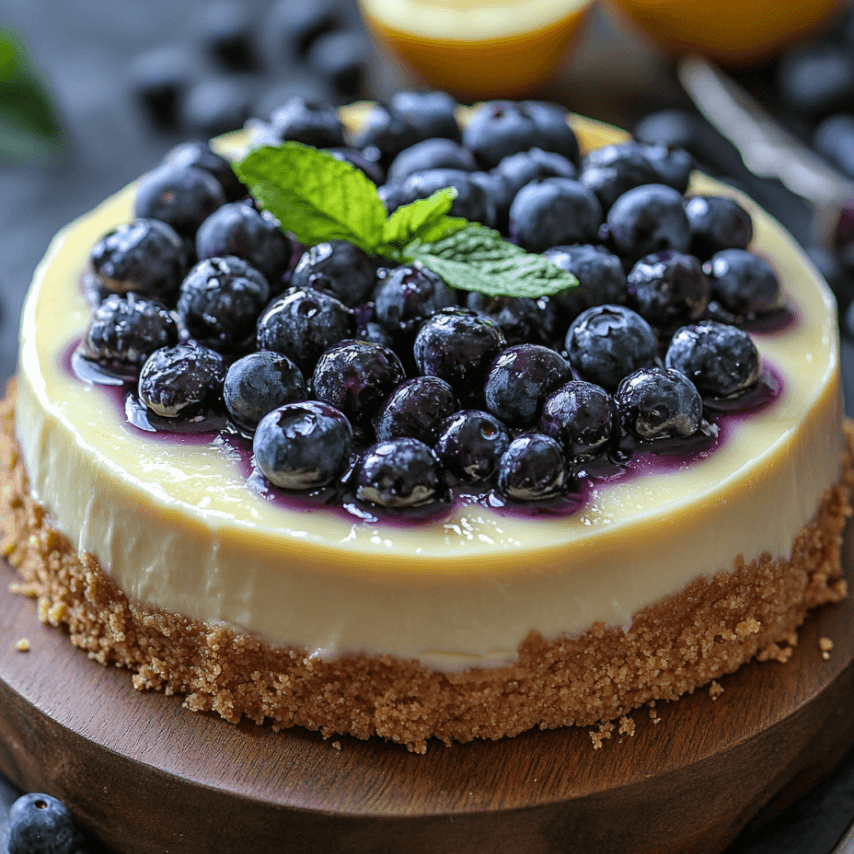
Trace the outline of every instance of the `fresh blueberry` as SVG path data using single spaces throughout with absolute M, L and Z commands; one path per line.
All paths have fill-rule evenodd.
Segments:
M 552 498 L 560 494 L 566 481 L 566 463 L 560 445 L 551 437 L 540 434 L 525 434 L 514 439 L 499 461 L 498 474 L 498 490 L 509 498 L 521 501 L 534 501 Z
M 277 222 L 268 215 L 255 210 L 251 205 L 241 202 L 236 202 L 221 206 L 201 224 L 196 235 L 196 253 L 199 260 L 223 256 L 237 256 L 263 274 L 271 288 L 271 295 L 276 295 L 283 290 L 283 277 L 289 269 L 293 248 L 289 238 L 283 233 Z
M 501 296 L 491 297 L 472 291 L 466 295 L 466 307 L 470 309 L 490 316 L 498 323 L 509 345 L 528 343 L 547 345 L 551 344 L 555 338 L 558 320 L 557 311 L 557 297 L 528 298 Z
M 324 104 L 333 104 L 336 98 L 334 91 L 328 83 L 309 71 L 299 68 L 293 68 L 288 76 L 264 86 L 258 94 L 253 107 L 253 117 L 246 124 L 246 128 L 250 130 L 250 148 L 258 147 L 262 139 L 270 139 L 269 144 L 278 145 L 281 141 L 270 123 L 272 115 L 283 105 L 295 98 L 303 98 L 307 103 Z
M 560 314 L 568 320 L 572 320 L 585 309 L 596 305 L 624 303 L 627 297 L 626 274 L 619 258 L 602 246 L 587 244 L 569 246 L 554 246 L 542 253 L 559 267 L 576 277 L 579 284 L 554 299 Z
M 334 240 L 317 244 L 306 251 L 300 258 L 291 278 L 291 287 L 310 288 L 330 294 L 348 306 L 354 307 L 363 303 L 368 299 L 375 284 L 377 271 L 377 262 L 354 244 L 341 240 Z
M 548 395 L 571 378 L 571 367 L 560 354 L 546 347 L 533 344 L 522 344 L 505 349 L 493 362 L 485 384 L 484 393 L 487 409 L 510 427 L 521 427 L 534 423 L 538 417 L 543 402 Z
M 727 249 L 716 253 L 703 267 L 711 282 L 713 299 L 718 301 L 724 308 L 739 318 L 749 318 L 778 309 L 782 301 L 779 278 L 774 270 L 763 258 L 741 249 Z
M 816 150 L 849 177 L 854 179 L 854 115 L 846 114 L 835 114 L 823 120 L 815 129 L 812 141 Z
M 546 151 L 558 153 L 577 166 L 580 166 L 580 152 L 578 140 L 574 132 L 568 125 L 566 108 L 558 104 L 542 101 L 529 100 L 521 102 L 528 115 L 533 119 L 536 130 L 536 135 L 539 141 L 529 147 L 538 147 Z
M 372 319 L 365 319 L 358 317 L 358 326 L 355 335 L 356 339 L 373 343 L 380 344 L 393 350 L 397 342 L 395 336 L 381 325 Z
M 510 437 L 506 427 L 490 413 L 471 409 L 457 411 L 441 424 L 437 440 L 434 446 L 434 452 L 447 471 L 462 481 L 471 483 L 490 478 L 497 470 L 499 461 L 509 445 Z
M 222 186 L 228 201 L 236 201 L 247 197 L 247 189 L 237 177 L 230 162 L 225 158 L 213 151 L 207 143 L 196 140 L 181 143 L 169 151 L 163 159 L 164 163 L 181 168 L 192 167 L 199 168 L 212 174 Z
M 691 325 L 679 329 L 673 337 L 667 351 L 665 362 L 666 367 L 684 373 L 694 384 L 701 395 L 722 398 L 737 396 L 755 384 L 760 374 L 760 360 L 757 348 L 748 333 L 733 326 L 711 321 L 706 321 L 698 325 Z
M 271 6 L 264 24 L 265 41 L 270 59 L 275 64 L 291 63 L 295 57 L 304 58 L 317 38 L 338 28 L 341 24 L 341 6 L 338 0 L 279 0 Z
M 49 795 L 41 793 L 28 793 L 15 800 L 10 809 L 8 827 L 8 854 L 77 854 L 83 844 L 82 834 L 76 825 L 73 817 L 63 802 Z
M 423 376 L 406 380 L 391 393 L 375 417 L 374 424 L 377 439 L 382 441 L 403 436 L 415 438 L 431 446 L 435 442 L 440 424 L 457 409 L 452 387 L 443 380 L 434 376 Z
M 248 345 L 253 340 L 258 318 L 269 299 L 269 286 L 263 275 L 244 260 L 230 255 L 204 259 L 196 264 L 182 283 L 177 310 L 191 336 L 201 343 L 221 352 L 229 352 Z
M 629 190 L 645 184 L 656 183 L 658 179 L 658 174 L 637 143 L 628 142 L 621 144 L 607 145 L 592 151 L 585 157 L 579 179 L 582 184 L 595 193 L 601 204 L 603 211 L 608 211 L 618 197 Z
M 570 362 L 582 378 L 608 389 L 614 389 L 623 378 L 639 368 L 655 363 L 657 344 L 656 335 L 649 323 L 632 310 L 620 305 L 602 305 L 589 308 L 580 314 L 571 325 L 566 335 L 566 348 Z
M 379 281 L 374 292 L 374 316 L 381 325 L 395 335 L 413 333 L 419 324 L 440 309 L 454 305 L 455 299 L 453 293 L 436 273 L 419 265 L 399 267 L 387 272 Z
M 784 55 L 781 59 L 777 69 L 777 87 L 781 98 L 796 115 L 819 117 L 849 108 L 854 96 L 854 61 L 850 49 L 845 46 L 819 42 L 802 46 Z
M 266 350 L 251 353 L 236 361 L 229 367 L 224 381 L 223 396 L 226 407 L 234 423 L 244 431 L 253 432 L 262 418 L 268 413 L 285 404 L 306 399 L 306 386 L 302 373 L 288 357 L 281 354 Z
M 221 397 L 226 370 L 222 356 L 215 351 L 192 342 L 156 350 L 144 364 L 140 373 L 138 388 L 139 400 L 156 414 L 165 418 L 191 418 L 201 414 L 215 404 Z
M 404 368 L 394 351 L 382 345 L 358 340 L 345 340 L 332 346 L 321 355 L 313 372 L 312 387 L 316 398 L 337 408 L 354 424 L 360 426 L 368 425 L 384 400 L 405 378 Z
M 460 397 L 482 388 L 485 376 L 493 360 L 505 346 L 506 342 L 500 327 L 491 318 L 463 308 L 451 307 L 438 311 L 423 323 L 415 339 L 413 350 L 416 363 L 421 374 L 438 376 L 448 382 Z
M 545 400 L 539 422 L 539 431 L 557 441 L 568 459 L 582 459 L 598 456 L 608 451 L 618 431 L 618 413 L 613 397 L 599 385 L 579 380 L 571 380 L 555 391 Z
M 417 439 L 409 437 L 401 437 L 379 442 L 367 449 L 361 460 L 357 474 L 357 496 L 360 500 L 388 508 L 413 508 L 425 505 L 443 496 L 446 490 L 443 474 L 435 456 L 429 447 Z
M 410 119 L 387 104 L 375 104 L 367 114 L 360 128 L 353 136 L 353 145 L 363 150 L 377 153 L 380 164 L 386 169 L 401 152 L 421 140 Z
M 274 485 L 289 490 L 306 490 L 326 486 L 342 475 L 348 466 L 352 447 L 352 428 L 345 416 L 333 407 L 319 401 L 303 401 L 286 404 L 265 415 L 258 424 L 253 441 L 253 451 L 256 465 L 265 478 Z
M 134 217 L 157 219 L 168 223 L 181 235 L 192 236 L 203 221 L 227 200 L 221 183 L 209 172 L 198 167 L 164 164 L 142 178 L 139 183 L 134 206 Z
M 363 172 L 368 179 L 379 187 L 386 182 L 385 172 L 378 162 L 378 158 L 370 157 L 359 149 L 348 147 L 327 149 L 327 153 L 331 155 L 340 161 L 348 163 Z
M 367 71 L 370 52 L 370 46 L 364 33 L 360 29 L 351 28 L 336 30 L 316 37 L 308 52 L 308 65 L 320 77 L 329 82 L 339 97 L 343 99 L 352 99 L 358 96 L 363 88 Z
M 687 191 L 694 166 L 694 158 L 689 152 L 680 146 L 645 142 L 638 142 L 639 149 L 657 172 L 657 182 L 672 187 L 682 194 Z
M 454 141 L 444 138 L 433 138 L 416 143 L 398 154 L 389 167 L 387 179 L 389 183 L 403 183 L 409 176 L 421 171 L 433 169 L 449 169 L 467 172 L 477 171 L 478 165 L 472 153 Z
M 106 369 L 122 375 L 136 376 L 149 356 L 160 348 L 173 346 L 178 343 L 179 333 L 175 316 L 156 301 L 139 298 L 132 294 L 123 297 L 113 294 L 101 303 L 94 311 L 81 344 L 81 353 L 85 358 L 97 362 Z
M 682 195 L 671 187 L 661 184 L 650 184 L 629 190 L 616 200 L 607 214 L 606 224 L 603 229 L 617 255 L 630 265 L 647 255 L 664 250 L 686 252 L 690 249 L 691 235 L 690 223 L 684 209 Z
M 244 4 L 233 0 L 219 0 L 205 6 L 199 21 L 199 39 L 214 62 L 229 71 L 256 71 L 260 65 L 256 42 L 256 21 Z
M 639 369 L 622 380 L 616 392 L 615 397 L 624 429 L 640 440 L 649 441 L 671 437 L 687 437 L 693 435 L 700 426 L 702 415 L 702 400 L 696 387 L 683 373 L 673 370 L 654 367 Z
M 400 91 L 392 95 L 389 101 L 389 106 L 398 113 L 408 119 L 414 128 L 420 139 L 446 138 L 459 143 L 463 137 L 456 118 L 456 103 L 452 97 L 446 93 L 437 91 Z
M 685 209 L 690 224 L 692 236 L 690 253 L 704 262 L 718 251 L 731 248 L 746 249 L 752 239 L 753 234 L 752 221 L 749 213 L 735 200 L 725 196 L 696 196 L 686 200 Z
M 323 352 L 337 342 L 353 336 L 356 326 L 352 311 L 335 297 L 317 290 L 301 288 L 290 288 L 267 307 L 259 319 L 257 329 L 257 349 L 268 349 L 283 353 L 293 360 L 305 375 L 311 374 L 318 359 Z
M 627 285 L 630 305 L 655 328 L 668 331 L 697 320 L 704 314 L 709 304 L 710 284 L 698 260 L 694 256 L 671 251 L 663 251 L 644 257 L 635 264 L 628 276 Z
M 392 213 L 397 207 L 419 200 L 427 198 L 440 189 L 451 187 L 458 191 L 449 212 L 450 216 L 461 217 L 470 221 L 483 223 L 491 226 L 495 220 L 495 212 L 490 197 L 480 184 L 471 179 L 472 173 L 456 169 L 437 168 L 420 171 L 411 175 L 400 185 L 386 185 L 394 188 L 393 193 L 385 196 L 384 200 L 388 213 Z
M 206 77 L 193 84 L 188 91 L 182 103 L 181 116 L 182 127 L 195 134 L 211 137 L 241 129 L 250 115 L 253 96 L 253 79 L 248 75 L 225 74 L 220 76 Z
M 344 127 L 332 105 L 327 103 L 310 102 L 300 97 L 294 97 L 274 111 L 271 116 L 271 130 L 278 142 L 295 141 L 319 148 L 334 148 L 346 146 Z
M 130 223 L 121 225 L 103 236 L 94 246 L 89 255 L 92 269 L 101 289 L 108 293 L 126 294 L 131 292 L 141 296 L 156 298 L 168 302 L 175 298 L 186 270 L 186 261 L 183 241 L 176 231 L 169 225 L 156 219 L 138 219 Z
M 588 243 L 596 241 L 602 218 L 601 206 L 594 193 L 577 181 L 565 178 L 554 177 L 526 185 L 515 197 L 510 207 L 509 218 L 510 235 L 520 246 L 531 252 L 542 252 L 550 247 L 563 244 Z
M 151 124 L 162 130 L 173 130 L 177 128 L 182 99 L 196 71 L 187 49 L 176 47 L 159 47 L 142 52 L 131 61 L 128 71 L 130 88 Z

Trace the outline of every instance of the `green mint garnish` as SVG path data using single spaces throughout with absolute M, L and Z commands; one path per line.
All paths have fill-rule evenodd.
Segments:
M 575 286 L 578 280 L 542 255 L 531 254 L 505 240 L 498 232 L 476 223 L 448 215 L 457 193 L 451 188 L 436 191 L 431 197 L 400 207 L 388 218 L 375 186 L 361 171 L 329 154 L 293 141 L 280 146 L 258 148 L 232 167 L 262 207 L 276 217 L 284 231 L 292 233 L 305 246 L 331 240 L 347 240 L 371 255 L 380 255 L 404 263 L 419 262 L 439 275 L 449 287 L 480 292 L 489 296 L 536 297 L 556 294 Z

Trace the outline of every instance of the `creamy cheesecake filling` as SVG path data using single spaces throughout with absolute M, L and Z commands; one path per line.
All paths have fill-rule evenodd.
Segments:
M 740 197 L 754 217 L 754 247 L 771 261 L 796 306 L 797 322 L 781 332 L 754 335 L 760 354 L 785 377 L 783 395 L 770 407 L 739 420 L 723 443 L 705 459 L 679 469 L 598 486 L 580 512 L 565 518 L 506 517 L 476 505 L 457 508 L 446 518 L 416 526 L 357 523 L 334 512 L 286 510 L 251 491 L 226 444 L 202 446 L 159 441 L 125 425 L 104 390 L 73 380 L 63 367 L 64 354 L 85 329 L 91 315 L 78 285 L 93 243 L 109 229 L 132 218 L 132 186 L 59 234 L 39 269 L 23 314 L 17 400 L 17 435 L 33 495 L 78 549 L 93 554 L 131 600 L 258 634 L 273 644 L 296 646 L 329 661 L 344 653 L 388 654 L 446 671 L 502 665 L 515 660 L 519 646 L 532 630 L 547 638 L 580 635 L 596 623 L 626 628 L 638 610 L 683 589 L 698 577 L 731 570 L 738 555 L 748 563 L 763 554 L 788 558 L 797 532 L 813 518 L 822 495 L 840 476 L 842 441 L 836 320 L 833 300 L 789 237 L 774 222 Z M 607 132 L 581 123 L 577 128 L 585 148 L 609 140 Z M 694 192 L 722 192 L 720 186 L 698 177 Z

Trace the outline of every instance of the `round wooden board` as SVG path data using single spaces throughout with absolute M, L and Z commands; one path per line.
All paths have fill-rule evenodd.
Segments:
M 721 681 L 725 692 L 714 702 L 706 690 L 655 709 L 661 720 L 653 723 L 646 708 L 634 712 L 635 735 L 614 735 L 595 751 L 587 729 L 530 732 L 513 739 L 447 747 L 433 742 L 426 755 L 415 755 L 396 745 L 343 737 L 327 741 L 300 728 L 277 733 L 246 722 L 237 726 L 183 709 L 180 698 L 133 691 L 127 671 L 101 667 L 72 646 L 63 632 L 39 624 L 32 600 L 3 592 L 0 599 L 0 769 L 25 791 L 45 791 L 66 800 L 80 820 L 110 847 L 127 854 L 229 854 L 343 852 L 350 854 L 556 854 L 560 852 L 659 854 L 722 851 L 757 813 L 798 796 L 831 770 L 854 740 L 854 601 L 820 609 L 809 618 L 790 663 L 753 663 Z M 844 559 L 850 582 L 854 576 L 854 536 L 849 528 Z M 829 658 L 823 661 L 818 641 L 825 636 L 835 643 Z M 4 589 L 15 576 L 4 563 L 0 575 Z M 30 652 L 17 652 L 15 641 L 28 637 Z

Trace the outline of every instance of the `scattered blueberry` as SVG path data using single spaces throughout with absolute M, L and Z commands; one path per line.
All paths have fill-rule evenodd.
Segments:
M 640 369 L 622 380 L 615 394 L 624 429 L 642 441 L 650 441 L 671 437 L 687 437 L 693 435 L 700 426 L 702 414 L 702 400 L 696 387 L 684 374 L 675 370 L 653 367 Z
M 716 253 L 703 267 L 711 282 L 713 299 L 717 300 L 724 308 L 739 318 L 749 318 L 772 311 L 780 307 L 782 300 L 779 278 L 771 266 L 762 258 L 748 251 L 739 249 L 727 249 Z
M 499 460 L 509 445 L 510 439 L 506 426 L 491 414 L 483 411 L 470 409 L 457 411 L 442 423 L 434 448 L 436 455 L 447 471 L 462 481 L 472 483 L 489 478 L 497 471 Z
M 389 395 L 374 419 L 374 425 L 377 439 L 381 441 L 408 435 L 432 446 L 436 440 L 440 424 L 456 410 L 456 402 L 452 388 L 446 381 L 434 376 L 423 376 L 406 380 Z
M 735 200 L 725 196 L 696 196 L 686 200 L 685 209 L 690 224 L 692 236 L 690 253 L 705 262 L 716 252 L 731 248 L 746 249 L 753 237 L 752 221 L 749 213 Z
M 221 184 L 209 171 L 192 166 L 183 166 L 175 164 L 164 164 L 142 178 L 138 185 L 133 214 L 138 218 L 151 218 L 168 222 L 180 235 L 192 236 L 203 221 L 226 201 L 225 193 Z
M 218 76 L 206 77 L 193 84 L 188 90 L 182 104 L 181 115 L 181 125 L 191 133 L 212 137 L 242 128 L 251 113 L 251 108 L 253 97 L 253 81 L 251 76 L 228 74 Z
M 241 71 L 245 72 L 258 70 L 260 63 L 256 45 L 256 24 L 254 18 L 244 4 L 233 0 L 219 0 L 204 7 L 204 14 L 200 17 L 199 30 L 200 40 L 213 60 L 224 69 L 231 71 Z
M 8 854 L 77 854 L 83 843 L 82 834 L 75 824 L 73 817 L 63 802 L 49 795 L 41 793 L 29 793 L 20 797 L 12 804 L 9 815 L 8 832 Z
M 854 97 L 854 57 L 846 46 L 827 43 L 815 43 L 803 46 L 786 54 L 781 58 L 777 70 L 777 87 L 781 98 L 796 115 L 822 116 L 832 112 L 849 109 Z
M 329 82 L 339 97 L 346 100 L 357 97 L 363 91 L 370 53 L 370 46 L 365 36 L 360 30 L 350 29 L 340 29 L 317 36 L 309 49 L 307 58 L 309 66 L 323 79 Z
M 420 507 L 444 496 L 446 487 L 440 466 L 434 454 L 426 444 L 412 437 L 399 437 L 379 442 L 368 448 L 361 460 L 357 474 L 357 498 L 367 502 L 391 509 Z
M 581 459 L 601 455 L 609 450 L 618 432 L 619 420 L 614 398 L 599 385 L 579 380 L 571 380 L 548 396 L 544 403 L 539 422 L 539 431 L 557 441 L 568 459 Z
M 223 357 L 215 351 L 192 342 L 156 350 L 144 364 L 140 373 L 138 392 L 140 401 L 157 415 L 167 418 L 191 418 L 202 414 L 220 399 L 226 371 Z
M 130 88 L 151 123 L 162 130 L 173 130 L 177 127 L 183 98 L 194 76 L 195 65 L 187 51 L 178 47 L 162 47 L 145 51 L 134 58 L 130 64 L 128 72 Z
M 524 434 L 514 439 L 500 459 L 498 470 L 498 488 L 501 493 L 512 499 L 523 501 L 536 501 L 552 498 L 560 494 L 566 481 L 566 463 L 560 445 L 551 437 L 540 434 Z
M 274 62 L 290 61 L 293 56 L 305 57 L 314 41 L 322 35 L 338 28 L 341 24 L 340 5 L 336 0 L 279 0 L 271 7 L 264 25 L 264 32 L 270 58 Z

